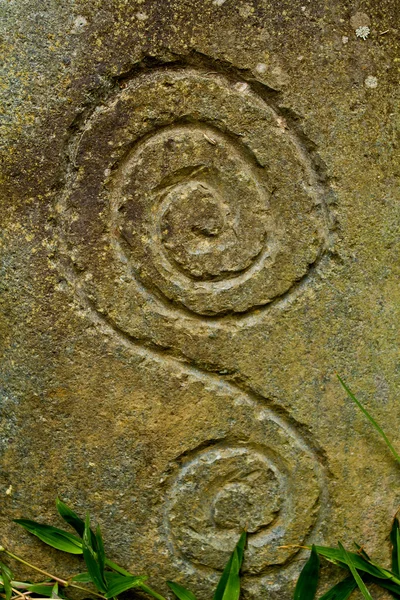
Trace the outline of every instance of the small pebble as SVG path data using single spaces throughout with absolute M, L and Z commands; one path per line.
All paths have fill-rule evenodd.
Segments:
M 88 22 L 86 18 L 80 15 L 78 16 L 77 16 L 73 23 L 72 33 L 78 33 L 82 30 L 87 26 Z
M 244 93 L 249 87 L 249 85 L 247 83 L 243 82 L 237 82 L 234 87 L 240 92 Z
M 258 63 L 255 68 L 256 71 L 260 74 L 261 74 L 265 73 L 267 69 L 267 65 L 264 63 Z
M 378 81 L 376 77 L 372 76 L 367 76 L 364 82 L 365 87 L 373 89 L 378 87 Z

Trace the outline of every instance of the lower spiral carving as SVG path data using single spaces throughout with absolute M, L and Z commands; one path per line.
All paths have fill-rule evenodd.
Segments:
M 235 431 L 237 437 L 226 438 L 203 449 L 195 450 L 184 458 L 170 488 L 168 506 L 167 526 L 175 548 L 183 557 L 194 565 L 223 569 L 229 552 L 243 529 L 248 530 L 248 546 L 244 568 L 246 573 L 259 574 L 273 565 L 283 565 L 298 550 L 292 546 L 302 544 L 315 522 L 320 494 L 319 469 L 314 456 L 298 435 L 293 433 L 269 410 L 255 407 L 253 432 Z M 246 410 L 247 403 L 241 409 Z

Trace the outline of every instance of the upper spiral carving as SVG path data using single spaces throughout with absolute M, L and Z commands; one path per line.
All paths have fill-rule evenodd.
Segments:
M 177 301 L 195 312 L 202 314 L 218 313 L 241 303 L 244 310 L 254 303 L 254 297 L 248 297 L 249 279 L 257 276 L 256 271 L 262 270 L 273 255 L 273 228 L 267 191 L 259 184 L 255 165 L 246 156 L 239 143 L 234 144 L 228 136 L 199 122 L 162 129 L 138 144 L 130 153 L 112 184 L 114 230 L 121 232 L 117 243 L 143 282 L 150 287 L 154 286 L 169 299 Z
M 304 277 L 326 248 L 328 227 L 325 207 L 311 164 L 295 134 L 287 129 L 281 117 L 243 81 L 233 81 L 219 74 L 181 68 L 149 71 L 135 78 L 111 101 L 93 113 L 75 144 L 71 182 L 60 204 L 63 232 L 77 272 L 83 274 L 85 288 L 99 310 L 111 314 L 124 329 L 129 329 L 133 305 L 151 302 L 154 311 L 181 310 L 203 316 L 219 316 L 244 313 L 252 308 L 266 305 L 289 290 L 293 284 Z

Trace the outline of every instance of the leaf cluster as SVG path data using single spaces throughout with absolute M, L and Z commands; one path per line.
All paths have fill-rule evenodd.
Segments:
M 25 519 L 16 519 L 18 523 L 45 543 L 56 549 L 72 554 L 83 556 L 87 570 L 67 580 L 56 577 L 30 564 L 0 546 L 0 551 L 49 577 L 45 581 L 38 583 L 16 581 L 8 566 L 0 561 L 0 596 L 6 600 L 28 600 L 31 596 L 47 598 L 63 599 L 65 590 L 68 586 L 87 591 L 78 584 L 92 585 L 91 594 L 106 600 L 114 599 L 120 594 L 131 589 L 137 589 L 148 594 L 157 600 L 167 600 L 149 586 L 145 575 L 134 575 L 110 560 L 105 553 L 103 538 L 99 526 L 93 531 L 91 527 L 89 515 L 83 520 L 61 500 L 57 499 L 56 504 L 60 516 L 74 530 L 75 534 L 58 528 Z M 339 542 L 337 548 L 312 545 L 310 556 L 299 577 L 294 593 L 294 600 L 315 600 L 319 581 L 320 557 L 347 570 L 347 576 L 319 598 L 319 600 L 347 600 L 355 589 L 359 589 L 364 599 L 373 600 L 368 588 L 369 584 L 376 584 L 385 589 L 394 597 L 400 599 L 400 524 L 397 514 L 391 528 L 390 539 L 392 546 L 392 559 L 391 570 L 382 567 L 372 561 L 362 547 L 356 544 L 356 552 L 350 552 Z M 213 596 L 213 600 L 239 600 L 240 592 L 240 571 L 243 560 L 247 534 L 243 532 L 224 569 Z M 384 441 L 396 460 L 400 463 L 400 458 L 387 436 L 376 421 L 362 405 L 342 379 L 338 376 L 339 381 L 351 399 L 363 413 Z M 167 581 L 167 585 L 179 600 L 196 600 L 196 596 L 178 582 Z
M 390 537 L 392 545 L 392 560 L 391 571 L 373 562 L 361 546 L 355 543 L 357 552 L 351 552 L 345 549 L 340 541 L 337 548 L 312 545 L 310 556 L 300 575 L 295 589 L 294 600 L 315 600 L 318 585 L 320 563 L 319 556 L 349 571 L 346 578 L 338 583 L 322 596 L 318 600 L 347 600 L 357 587 L 365 600 L 373 600 L 367 585 L 375 584 L 389 591 L 393 597 L 400 599 L 400 525 L 397 515 L 393 522 Z
M 347 600 L 357 587 L 365 600 L 373 600 L 367 585 L 376 584 L 390 592 L 393 597 L 400 599 L 400 523 L 396 514 L 391 528 L 390 539 L 392 546 L 392 561 L 391 570 L 385 569 L 372 561 L 362 547 L 356 544 L 357 553 L 347 551 L 342 544 L 338 542 L 338 548 L 315 546 L 311 546 L 311 554 L 300 575 L 295 589 L 294 600 L 315 600 L 319 576 L 320 556 L 335 564 L 347 569 L 350 573 L 346 578 L 334 586 L 318 600 Z M 356 397 L 339 375 L 339 381 L 351 400 L 356 404 L 382 438 L 396 460 L 400 463 L 400 457 L 385 433 L 373 417 Z
M 102 535 L 99 525 L 94 532 L 91 527 L 89 513 L 84 520 L 58 498 L 56 504 L 58 512 L 65 522 L 75 530 L 76 535 L 62 529 L 25 519 L 16 519 L 15 521 L 46 544 L 56 549 L 72 554 L 83 556 L 87 571 L 78 574 L 67 580 L 53 576 L 28 563 L 0 546 L 0 551 L 21 562 L 49 576 L 49 579 L 40 583 L 21 582 L 15 581 L 12 571 L 4 564 L 0 562 L 0 595 L 7 600 L 28 600 L 32 595 L 47 598 L 64 598 L 64 588 L 71 587 L 87 591 L 78 584 L 88 584 L 95 588 L 91 593 L 105 600 L 113 599 L 122 593 L 134 588 L 139 589 L 157 600 L 167 600 L 147 584 L 147 575 L 133 575 L 106 557 Z M 212 600 L 238 600 L 240 593 L 240 570 L 243 560 L 246 536 L 244 531 L 239 539 L 221 576 Z M 196 600 L 195 595 L 178 583 L 168 580 L 167 585 L 179 600 Z

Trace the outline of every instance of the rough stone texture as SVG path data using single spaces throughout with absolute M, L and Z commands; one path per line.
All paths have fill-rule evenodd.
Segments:
M 48 551 L 10 522 L 20 516 L 56 523 L 54 497 L 58 494 L 82 513 L 87 508 L 104 529 L 108 551 L 130 569 L 148 572 L 154 585 L 167 594 L 164 579 L 174 578 L 207 598 L 243 525 L 250 531 L 244 581 L 245 598 L 289 598 L 305 555 L 290 544 L 361 541 L 375 557 L 388 562 L 387 528 L 400 500 L 399 472 L 387 450 L 340 389 L 334 371 L 341 372 L 400 448 L 398 400 L 400 365 L 398 324 L 400 320 L 399 87 L 399 9 L 396 1 L 328 1 L 205 0 L 201 2 L 138 0 L 2 0 L 2 63 L 1 288 L 1 529 L 8 546 L 65 574 L 77 568 L 76 561 Z M 371 28 L 365 41 L 354 33 L 362 25 Z

